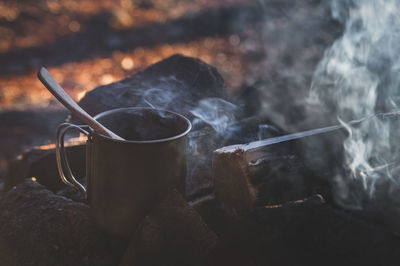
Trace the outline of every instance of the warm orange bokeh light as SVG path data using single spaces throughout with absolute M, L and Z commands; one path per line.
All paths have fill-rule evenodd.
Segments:
M 135 27 L 139 27 L 153 23 L 162 23 L 172 19 L 176 19 L 190 13 L 217 7 L 227 3 L 236 3 L 247 2 L 242 0 L 196 0 L 187 2 L 154 0 L 145 5 L 129 0 L 112 1 L 108 0 L 101 0 L 97 1 L 87 0 L 80 1 L 74 0 L 48 0 L 32 5 L 0 0 L 0 17 L 9 21 L 17 21 L 26 28 L 24 35 L 9 28 L 0 26 L 0 53 L 44 45 L 72 34 L 85 34 L 86 30 L 84 21 L 102 12 L 110 12 L 108 23 L 112 29 L 118 30 Z M 231 35 L 222 37 L 205 37 L 184 43 L 168 44 L 161 44 L 149 47 L 137 47 L 129 51 L 123 52 L 116 50 L 105 58 L 99 57 L 84 59 L 78 62 L 68 63 L 48 68 L 57 81 L 77 100 L 81 99 L 87 91 L 101 85 L 105 85 L 127 77 L 148 66 L 176 53 L 199 58 L 217 67 L 222 74 L 232 90 L 236 90 L 243 84 L 246 64 L 241 57 L 241 52 L 239 48 L 240 40 L 239 35 Z M 0 109 L 16 108 L 43 107 L 48 105 L 54 99 L 37 79 L 35 73 L 41 62 L 30 59 L 32 67 L 29 72 L 0 76 Z M 34 21 L 25 21 L 21 16 L 21 12 L 27 13 L 33 16 L 40 16 L 40 24 Z
M 246 62 L 242 61 L 240 51 L 236 45 L 232 45 L 230 40 L 238 37 L 224 38 L 209 38 L 209 37 L 187 43 L 174 45 L 164 44 L 149 48 L 138 48 L 130 52 L 114 52 L 110 58 L 96 58 L 75 63 L 69 63 L 56 67 L 50 67 L 49 70 L 55 78 L 71 95 L 75 100 L 79 100 L 89 90 L 101 85 L 105 85 L 125 78 L 148 66 L 176 53 L 195 57 L 217 67 L 224 77 L 227 82 L 229 87 L 234 90 L 239 88 L 245 80 L 243 74 L 246 69 Z M 5 77 L 0 77 L 0 108 L 39 106 L 46 106 L 53 98 L 51 94 L 45 89 L 41 83 L 37 80 L 35 71 L 33 68 L 30 73 L 19 75 L 13 75 Z

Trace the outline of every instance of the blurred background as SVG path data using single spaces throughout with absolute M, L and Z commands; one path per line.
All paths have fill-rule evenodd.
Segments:
M 25 150 L 35 146 L 45 146 L 54 142 L 55 127 L 67 117 L 68 113 L 51 95 L 36 78 L 37 67 L 44 65 L 75 100 L 81 99 L 87 91 L 128 77 L 156 62 L 177 53 L 198 58 L 216 67 L 223 77 L 229 90 L 238 95 L 252 88 L 283 87 L 281 91 L 287 89 L 296 90 L 295 94 L 300 96 L 308 91 L 313 72 L 324 51 L 341 34 L 341 29 L 331 17 L 328 1 L 306 0 L 113 0 L 0 0 L 0 180 L 4 173 L 9 161 Z M 290 99 L 281 99 L 278 104 L 290 106 Z

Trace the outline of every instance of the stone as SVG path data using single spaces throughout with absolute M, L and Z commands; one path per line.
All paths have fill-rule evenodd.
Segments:
M 203 260 L 212 253 L 218 242 L 218 238 L 214 232 L 210 230 L 201 217 L 184 199 L 180 193 L 176 190 L 171 190 L 160 204 L 149 215 L 145 217 L 134 235 L 128 248 L 121 261 L 120 266 L 139 265 L 197 265 L 198 262 Z
M 230 233 L 223 236 L 214 256 L 206 265 L 244 265 L 248 266 L 259 265 L 336 265 L 397 265 L 400 258 L 400 242 L 399 238 L 382 227 L 376 226 L 356 218 L 352 214 L 333 208 L 319 195 L 315 195 L 307 199 L 275 205 L 270 205 L 256 208 L 230 228 Z
M 223 236 L 231 226 L 231 225 L 235 223 L 238 218 L 234 213 L 229 212 L 229 210 L 222 205 L 218 203 L 213 195 L 207 195 L 203 197 L 195 200 L 196 201 L 189 202 L 189 205 L 197 211 L 201 216 L 209 228 L 215 232 L 218 237 Z
M 45 186 L 52 191 L 55 192 L 65 187 L 60 178 L 57 168 L 55 149 L 54 147 L 48 149 L 34 148 L 23 153 L 14 160 L 10 162 L 7 172 L 4 179 L 4 190 L 7 191 L 11 189 L 15 186 L 21 183 L 26 179 L 32 177 L 36 178 L 39 183 Z M 72 171 L 76 177 L 81 178 L 85 177 L 85 145 L 75 145 L 66 147 L 66 152 Z
M 0 265 L 15 266 L 52 265 L 56 266 L 67 265 L 76 265 L 80 266 L 89 265 L 116 265 L 126 244 L 121 240 L 112 238 L 104 234 L 96 228 L 89 215 L 89 206 L 80 202 L 75 202 L 70 199 L 55 194 L 36 182 L 28 179 L 15 188 L 6 193 L 0 200 Z
M 53 105 L 46 108 L 20 108 L 16 108 L 17 110 L 6 108 L 0 112 L 0 177 L 0 181 L 4 178 L 10 161 L 30 147 L 34 147 L 56 141 L 55 140 L 55 129 L 57 125 L 63 122 L 68 115 L 68 111 L 64 107 L 54 106 Z
M 216 69 L 200 60 L 176 54 L 153 65 L 129 78 L 123 80 L 109 85 L 99 87 L 87 93 L 83 99 L 79 102 L 80 106 L 93 116 L 104 111 L 111 109 L 125 107 L 146 107 L 171 110 L 192 118 L 190 111 L 202 98 L 215 97 L 226 98 L 227 94 L 223 79 Z M 73 122 L 78 120 L 74 117 L 72 117 Z

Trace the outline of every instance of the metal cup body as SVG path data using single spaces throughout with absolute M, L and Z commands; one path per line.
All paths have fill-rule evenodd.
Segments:
M 88 200 L 91 207 L 92 216 L 99 227 L 112 234 L 124 237 L 129 236 L 149 210 L 161 199 L 169 189 L 176 188 L 183 192 L 185 183 L 186 163 L 185 149 L 186 143 L 186 137 L 159 143 L 134 143 L 116 142 L 96 134 L 87 141 L 87 178 Z
M 169 111 L 146 108 L 122 108 L 108 111 L 100 114 L 95 117 L 98 121 L 128 141 L 122 141 L 113 139 L 90 130 L 86 144 L 86 185 L 87 197 L 93 219 L 99 228 L 112 235 L 125 238 L 129 238 L 144 217 L 165 195 L 171 188 L 176 188 L 183 193 L 185 188 L 186 162 L 186 136 L 191 128 L 190 121 L 178 114 Z M 85 192 L 85 187 L 78 188 L 73 177 L 74 182 L 65 182 Z M 64 168 L 61 157 L 60 169 Z M 63 149 L 63 134 L 61 134 L 62 142 L 61 148 Z M 65 178 L 61 170 L 60 175 Z M 63 151 L 58 153 L 63 155 Z

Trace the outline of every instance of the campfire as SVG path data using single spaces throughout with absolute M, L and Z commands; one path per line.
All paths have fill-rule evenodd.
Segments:
M 65 123 L 58 129 L 57 142 L 35 141 L 23 152 L 19 142 L 10 154 L 21 152 L 15 159 L 4 159 L 0 205 L 0 265 L 353 265 L 398 265 L 400 244 L 399 171 L 398 131 L 399 127 L 396 26 L 398 9 L 394 1 L 295 1 L 197 1 L 192 5 L 185 3 L 172 10 L 157 1 L 122 1 L 118 3 L 62 0 L 39 3 L 47 12 L 42 22 L 52 34 L 45 39 L 43 29 L 32 35 L 30 43 L 17 34 L 12 41 L 0 41 L 1 58 L 10 63 L 0 67 L 3 71 L 0 102 L 5 117 L 13 112 L 55 112 L 40 134 L 55 136 L 57 123 Z M 32 74 L 34 69 L 45 63 L 54 77 L 90 116 L 120 139 L 116 140 L 88 127 L 73 113 L 67 113 L 45 90 Z M 0 8 L 6 11 L 4 19 L 24 24 L 26 14 L 38 14 L 39 9 L 6 1 Z M 72 15 L 59 21 L 70 30 L 55 34 L 50 22 L 66 8 Z M 81 51 L 69 53 L 67 57 L 52 57 L 72 45 L 76 40 L 85 41 Z M 81 130 L 66 136 L 65 145 L 59 143 L 68 127 Z M 101 34 L 92 20 L 109 22 Z M 126 213 L 133 214 L 134 219 L 121 219 Z M 91 50 L 93 42 L 98 42 L 99 48 Z M 27 84 L 31 84 L 31 92 L 24 91 Z M 114 4 L 111 18 L 106 14 Z M 175 125 L 171 132 L 166 123 Z M 117 157 L 121 149 L 126 156 Z M 149 130 L 152 121 L 156 130 Z

